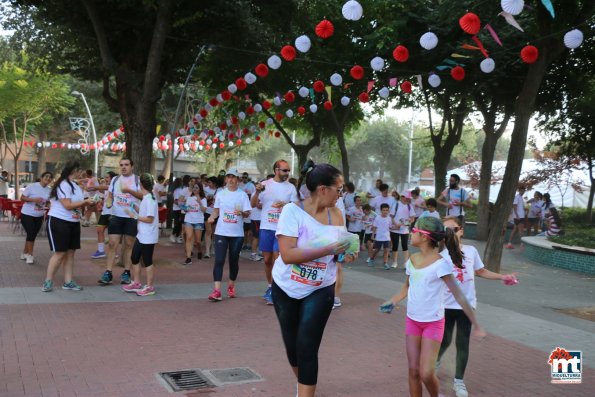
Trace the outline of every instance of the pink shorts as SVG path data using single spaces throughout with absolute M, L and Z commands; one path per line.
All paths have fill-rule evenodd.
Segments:
M 436 321 L 428 322 L 420 322 L 410 319 L 407 315 L 406 320 L 406 335 L 419 336 L 434 340 L 441 343 L 443 338 L 444 332 L 445 318 Z

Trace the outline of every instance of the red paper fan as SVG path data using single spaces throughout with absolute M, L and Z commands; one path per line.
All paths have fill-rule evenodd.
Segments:
M 244 78 L 240 77 L 235 82 L 237 89 L 241 91 L 246 89 L 247 87 L 247 83 Z
M 472 35 L 476 35 L 480 31 L 481 27 L 481 23 L 479 18 L 476 14 L 472 13 L 468 13 L 464 15 L 459 19 L 459 24 L 462 29 L 467 33 Z
M 267 76 L 269 72 L 269 71 L 268 67 L 264 64 L 260 63 L 262 64 L 257 65 L 255 69 L 255 73 L 260 77 L 263 78 Z
M 412 92 L 412 86 L 410 82 L 408 81 L 403 81 L 405 82 L 401 83 L 400 87 L 403 92 L 408 94 Z
M 325 104 L 323 105 L 326 110 L 329 111 L 333 108 L 333 105 L 331 101 L 327 101 L 323 103 Z
M 289 45 L 283 46 L 280 52 L 282 57 L 287 61 L 293 61 L 296 57 L 296 50 L 293 46 Z
M 465 77 L 465 70 L 461 66 L 457 66 L 451 69 L 451 75 L 455 80 L 460 81 L 464 79 Z
M 295 94 L 293 92 L 289 91 L 284 95 L 285 102 L 291 103 L 295 101 Z
M 393 56 L 395 60 L 402 63 L 407 61 L 409 57 L 409 52 L 408 50 L 405 46 L 399 45 L 394 49 L 393 54 Z
M 334 32 L 334 25 L 329 21 L 325 19 L 318 23 L 315 29 L 315 31 L 316 35 L 323 39 L 326 39 L 332 36 Z
M 313 87 L 314 91 L 320 93 L 324 91 L 325 87 L 323 82 L 319 80 L 313 83 Z
M 270 102 L 265 100 L 262 104 L 262 107 L 266 110 L 270 109 L 271 108 L 271 104 Z
M 363 67 L 359 66 L 360 65 L 356 65 L 351 68 L 350 73 L 351 77 L 356 80 L 361 80 L 364 76 L 364 71 Z
M 304 115 L 306 111 L 306 109 L 302 106 L 301 106 L 297 108 L 297 112 L 301 115 Z
M 520 54 L 521 58 L 525 63 L 530 64 L 534 63 L 538 58 L 539 56 L 539 52 L 536 46 L 528 45 L 521 50 Z

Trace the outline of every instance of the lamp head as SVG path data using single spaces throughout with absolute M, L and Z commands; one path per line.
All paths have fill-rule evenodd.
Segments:
M 71 95 L 76 96 L 80 96 L 81 94 L 81 93 L 77 91 L 73 91 L 72 90 Z

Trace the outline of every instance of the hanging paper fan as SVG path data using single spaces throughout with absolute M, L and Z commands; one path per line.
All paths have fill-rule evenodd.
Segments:
M 283 46 L 280 52 L 282 57 L 287 61 L 292 61 L 295 59 L 296 55 L 296 51 L 294 47 L 290 45 Z
M 408 94 L 412 92 L 412 86 L 410 82 L 408 81 L 403 81 L 405 82 L 401 83 L 400 87 L 403 92 Z
M 363 103 L 367 103 L 369 100 L 369 95 L 365 92 L 363 92 L 358 95 L 358 97 L 359 101 Z
M 297 111 L 299 115 L 304 115 L 306 111 L 305 107 L 301 106 L 297 108 Z
M 518 15 L 523 11 L 524 5 L 524 0 L 501 0 L 501 6 L 502 10 L 512 15 Z
M 279 69 L 282 63 L 282 61 L 280 57 L 276 55 L 273 55 L 268 58 L 267 63 L 270 68 L 274 70 Z
M 389 94 L 389 89 L 386 87 L 382 87 L 378 92 L 379 96 L 384 99 L 388 98 Z
M 481 23 L 479 18 L 476 14 L 472 13 L 468 13 L 464 15 L 459 19 L 459 25 L 465 32 L 469 34 L 476 35 L 479 31 L 481 27 Z
M 376 56 L 370 61 L 370 65 L 374 71 L 379 71 L 383 69 L 385 65 L 385 62 L 383 58 Z
M 297 37 L 295 41 L 295 46 L 300 52 L 305 53 L 309 51 L 311 47 L 311 41 L 308 36 L 304 35 Z
M 521 50 L 520 54 L 521 58 L 525 63 L 530 64 L 534 63 L 538 58 L 539 56 L 539 52 L 536 46 L 528 45 Z
M 464 79 L 465 77 L 465 69 L 460 66 L 455 66 L 455 67 L 451 69 L 451 75 L 455 80 L 460 81 Z
M 264 64 L 261 63 L 255 67 L 255 74 L 262 78 L 266 77 L 268 75 L 269 71 L 268 67 Z
M 434 88 L 435 88 L 441 85 L 441 80 L 439 76 L 435 74 L 431 74 L 428 78 L 428 84 Z
M 333 106 L 331 101 L 325 101 L 323 107 L 324 105 L 325 110 L 329 111 L 331 110 Z
M 361 5 L 357 1 L 353 0 L 349 0 L 343 5 L 342 10 L 342 14 L 344 18 L 348 20 L 355 21 L 360 20 L 363 14 L 363 9 Z
M 341 104 L 344 106 L 348 106 L 350 102 L 350 98 L 346 96 L 343 96 L 341 99 Z
M 330 21 L 325 19 L 318 23 L 315 29 L 315 31 L 316 35 L 323 39 L 326 39 L 332 36 L 334 32 L 334 26 Z
M 318 80 L 313 83 L 313 88 L 315 92 L 320 93 L 324 91 L 325 87 L 323 82 L 319 80 Z
M 480 68 L 482 72 L 487 73 L 491 73 L 495 68 L 495 61 L 491 58 L 485 58 L 480 64 Z
M 426 32 L 421 36 L 419 41 L 421 46 L 425 49 L 427 50 L 431 50 L 435 48 L 437 46 L 438 42 L 438 37 L 432 32 Z
M 245 74 L 244 78 L 247 83 L 251 85 L 251 84 L 255 83 L 257 79 L 255 75 L 253 73 L 249 72 Z
M 395 60 L 402 63 L 407 61 L 409 57 L 409 52 L 408 50 L 405 46 L 399 45 L 394 49 L 393 54 L 393 56 Z
M 315 104 L 311 104 L 309 108 L 312 113 L 316 113 L 318 109 L 317 105 Z
M 238 78 L 235 82 L 237 89 L 241 91 L 246 89 L 247 87 L 247 83 L 245 79 L 243 78 Z
M 284 95 L 284 100 L 289 103 L 291 103 L 295 101 L 295 94 L 293 92 L 289 91 Z
M 359 66 L 360 65 L 356 65 L 351 68 L 350 73 L 351 77 L 356 80 L 361 80 L 364 76 L 364 71 L 363 67 Z
M 233 94 L 235 94 L 236 93 L 238 88 L 237 88 L 236 84 L 232 84 L 228 85 L 228 91 L 232 93 Z
M 330 82 L 335 86 L 340 86 L 342 83 L 342 76 L 337 73 L 334 73 L 330 78 Z
M 563 40 L 566 47 L 570 49 L 574 49 L 578 47 L 582 44 L 584 37 L 583 33 L 579 30 L 575 29 L 568 32 L 564 35 L 564 40 Z
M 298 94 L 303 98 L 307 97 L 309 95 L 309 91 L 308 88 L 304 87 L 302 87 L 298 90 Z

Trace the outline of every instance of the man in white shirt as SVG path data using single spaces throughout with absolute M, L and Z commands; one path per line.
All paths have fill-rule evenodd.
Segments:
M 0 197 L 4 198 L 8 198 L 8 193 L 9 173 L 6 171 L 2 171 L 1 175 L 0 176 Z
M 457 174 L 451 174 L 449 181 L 449 187 L 442 192 L 437 201 L 442 206 L 446 207 L 446 216 L 454 216 L 459 218 L 464 225 L 464 217 L 465 213 L 464 208 L 471 208 L 470 196 L 464 188 L 459 188 L 460 178 Z
M 379 190 L 380 194 L 377 196 L 371 199 L 369 203 L 376 213 L 378 214 L 381 212 L 381 208 L 380 208 L 382 204 L 389 204 L 389 212 L 392 217 L 394 215 L 394 211 L 396 207 L 396 203 L 397 203 L 395 198 L 389 195 L 389 189 L 388 185 L 383 183 L 379 186 Z
M 380 179 L 377 179 L 375 183 L 375 186 L 370 188 L 367 193 L 368 200 L 381 195 L 380 187 L 383 183 L 384 182 Z
M 277 160 L 273 165 L 274 177 L 262 183 L 257 184 L 255 192 L 251 198 L 251 203 L 252 207 L 257 207 L 260 203 L 262 207 L 259 240 L 259 248 L 263 252 L 265 267 L 265 273 L 268 285 L 268 288 L 263 297 L 269 305 L 273 304 L 271 293 L 272 275 L 273 264 L 278 255 L 279 250 L 277 239 L 275 236 L 277 225 L 283 206 L 290 202 L 298 202 L 297 190 L 295 186 L 288 182 L 290 170 L 289 164 L 284 160 Z
M 513 211 L 512 212 L 514 224 L 512 232 L 511 232 L 507 246 L 508 249 L 513 249 L 514 247 L 512 243 L 513 238 L 515 234 L 518 234 L 520 238 L 524 235 L 525 212 L 525 204 L 523 196 L 525 193 L 525 188 L 522 184 L 518 188 L 518 194 L 515 196 L 512 207 Z
M 123 245 L 122 258 L 125 269 L 120 278 L 122 284 L 129 284 L 131 280 L 130 270 L 131 266 L 131 250 L 137 234 L 137 221 L 129 216 L 127 210 L 138 212 L 140 201 L 143 197 L 140 187 L 139 177 L 133 173 L 133 163 L 131 159 L 126 158 L 122 158 L 119 163 L 120 169 L 120 175 L 112 179 L 109 187 L 106 193 L 105 204 L 109 208 L 111 208 L 111 215 L 108 226 L 109 246 L 107 253 L 107 258 L 106 269 L 99 281 L 97 282 L 101 285 L 107 285 L 112 283 L 112 271 L 115 260 L 116 248 L 121 239 Z
M 165 178 L 162 174 L 157 177 L 157 182 L 154 184 L 153 193 L 154 196 L 156 201 L 157 201 L 158 207 L 163 207 L 165 204 L 167 193 L 166 187 L 164 185 Z

